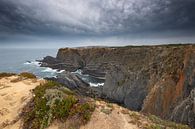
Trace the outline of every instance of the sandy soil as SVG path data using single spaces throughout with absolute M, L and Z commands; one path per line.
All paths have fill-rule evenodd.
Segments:
M 139 128 L 136 124 L 132 123 L 131 122 L 132 119 L 131 118 L 129 115 L 129 111 L 124 108 L 120 107 L 119 106 L 115 104 L 111 104 L 109 105 L 106 103 L 102 101 L 97 101 L 96 104 L 97 106 L 94 113 L 93 114 L 89 123 L 81 127 L 80 129 L 139 129 Z
M 34 80 L 28 79 L 20 81 L 12 82 L 15 80 L 17 80 L 18 76 L 11 76 L 13 77 L 9 77 L 0 79 L 0 129 L 20 129 L 22 124 L 22 120 L 21 122 L 19 115 L 20 114 L 22 109 L 30 100 L 33 96 L 31 90 L 35 88 L 39 84 L 45 82 L 42 80 Z M 81 127 L 81 129 L 138 129 L 137 125 L 131 122 L 131 118 L 129 115 L 129 111 L 115 104 L 109 105 L 106 103 L 102 101 L 96 101 L 96 108 L 93 114 L 89 123 Z M 51 129 L 60 129 L 60 124 L 59 122 L 55 122 L 48 128 Z
M 21 121 L 19 117 L 19 115 L 21 112 L 21 111 L 25 104 L 27 104 L 32 97 L 32 95 L 31 90 L 33 89 L 42 82 L 43 82 L 43 80 L 29 79 L 22 80 L 17 82 L 11 82 L 19 77 L 17 76 L 11 76 L 13 77 L 9 77 L 0 79 L 0 129 L 19 129 L 21 125 Z
M 139 129 L 143 128 L 143 125 L 146 125 L 145 126 L 150 124 L 150 121 L 149 121 L 144 117 L 139 114 L 139 113 L 131 111 L 116 104 L 109 104 L 103 101 L 96 101 L 96 108 L 92 115 L 92 116 L 89 122 L 85 125 L 80 127 L 80 129 Z M 64 129 L 63 123 L 58 122 L 60 121 L 55 121 L 48 129 Z

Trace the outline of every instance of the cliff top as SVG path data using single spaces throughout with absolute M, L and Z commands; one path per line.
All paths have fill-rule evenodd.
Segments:
M 69 49 L 75 50 L 73 49 L 77 50 L 90 49 L 99 49 L 106 48 L 104 49 L 117 48 L 139 48 L 148 47 L 152 48 L 157 47 L 174 47 L 189 46 L 195 46 L 195 44 L 189 43 L 187 44 L 166 44 L 152 45 L 134 45 L 120 46 L 88 46 L 80 47 L 76 47 L 70 48 L 72 47 L 61 48 L 58 50 L 71 50 Z

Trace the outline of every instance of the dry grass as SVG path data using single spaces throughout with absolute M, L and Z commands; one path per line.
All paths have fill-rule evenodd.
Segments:
M 0 73 L 0 79 L 6 77 L 8 77 L 16 75 L 15 73 L 8 73 L 2 72 L 4 73 Z
M 36 76 L 34 74 L 26 72 L 23 72 L 18 75 L 24 78 L 32 79 L 36 79 Z

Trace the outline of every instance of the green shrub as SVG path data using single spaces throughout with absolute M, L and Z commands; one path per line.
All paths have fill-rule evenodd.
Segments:
M 35 95 L 32 102 L 30 103 L 31 107 L 26 106 L 26 113 L 24 113 L 24 123 L 23 128 L 36 129 L 43 129 L 49 126 L 54 119 L 57 119 L 65 122 L 69 117 L 73 116 L 77 116 L 80 117 L 76 120 L 80 121 L 81 120 L 83 122 L 76 122 L 79 123 L 85 123 L 90 119 L 91 115 L 94 110 L 90 104 L 91 103 L 87 103 L 87 101 L 81 101 L 82 98 L 77 98 L 72 91 L 71 91 L 58 83 L 52 81 L 48 81 L 48 82 L 42 85 L 36 87 L 33 91 Z
M 153 126 L 154 127 L 150 129 L 160 129 L 166 127 L 168 127 L 174 129 L 191 129 L 189 127 L 185 125 L 179 124 L 169 121 L 163 120 L 153 115 L 149 115 L 148 117 L 152 122 L 156 124 L 157 125 Z M 155 127 L 157 128 L 154 128 Z
M 113 111 L 111 109 L 107 109 L 103 108 L 104 109 L 100 109 L 102 110 L 100 111 L 104 113 L 108 115 Z
M 152 124 L 154 125 L 150 125 L 146 127 L 144 128 L 146 129 L 164 129 L 164 128 L 157 124 Z
M 23 72 L 19 74 L 19 76 L 30 79 L 36 79 L 36 76 L 34 74 L 26 72 Z
M 83 102 L 85 103 L 80 103 L 75 106 L 76 107 L 72 109 L 70 115 L 73 115 L 71 116 L 78 114 L 81 119 L 81 120 L 83 124 L 87 123 L 90 119 L 93 111 L 94 111 L 95 107 L 95 105 L 91 103 L 87 102 Z
M 4 77 L 9 77 L 17 74 L 13 73 L 8 73 L 2 72 L 4 73 L 0 73 L 0 79 Z
M 69 113 L 72 107 L 77 101 L 77 99 L 75 97 L 71 96 L 67 96 L 67 98 L 61 100 L 57 99 L 55 101 L 54 106 L 52 106 L 52 110 L 53 114 L 56 118 L 61 118 L 59 119 L 67 118 L 69 115 Z

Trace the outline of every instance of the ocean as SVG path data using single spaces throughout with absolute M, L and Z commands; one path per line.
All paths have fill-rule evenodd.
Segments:
M 0 49 L 0 72 L 11 72 L 15 73 L 26 72 L 30 72 L 41 78 L 46 77 L 50 77 L 55 76 L 56 73 L 55 70 L 54 70 L 47 68 L 39 67 L 39 62 L 35 61 L 37 60 L 41 60 L 44 57 L 48 55 L 53 56 L 55 57 L 57 53 L 57 49 L 21 49 L 17 49 L 11 48 L 13 49 Z M 30 61 L 32 63 L 27 63 Z
M 40 62 L 39 62 L 35 60 L 40 60 L 44 58 L 46 56 L 51 56 L 55 57 L 57 54 L 57 49 L 17 49 L 12 48 L 10 49 L 4 49 L 0 48 L 0 72 L 9 72 L 14 73 L 29 72 L 34 74 L 38 77 L 40 78 L 49 77 L 55 77 L 58 73 L 62 72 L 55 69 L 53 69 L 46 67 L 40 67 Z M 82 75 L 80 70 L 77 71 L 72 73 L 75 74 L 76 74 L 85 81 L 87 81 L 90 85 L 95 87 L 99 86 L 103 86 L 105 84 L 101 81 L 97 80 L 92 77 L 91 77 L 88 75 Z

